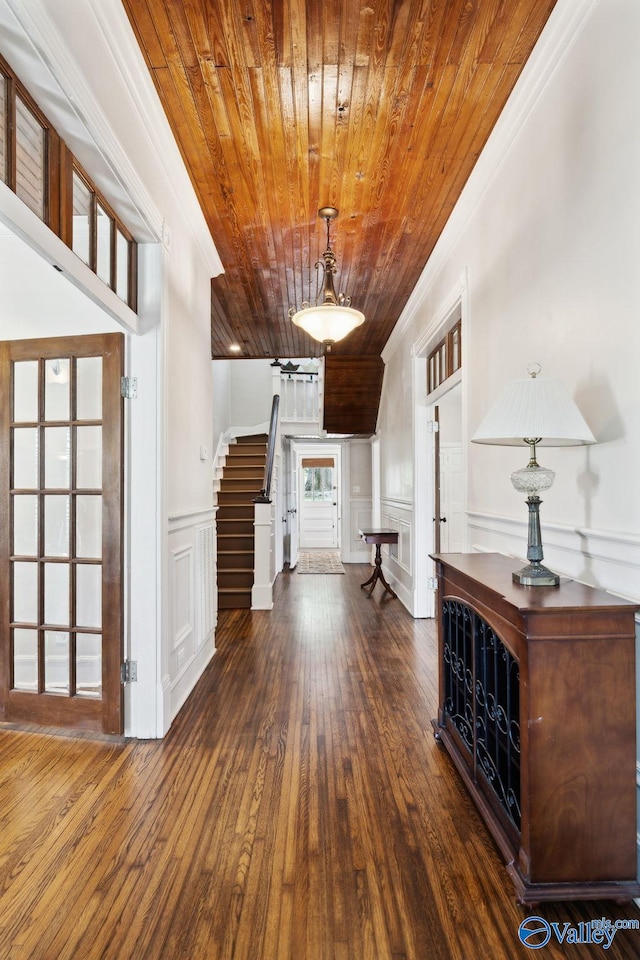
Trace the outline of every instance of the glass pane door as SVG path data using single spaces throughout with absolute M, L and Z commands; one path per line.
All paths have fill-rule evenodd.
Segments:
M 9 619 L 2 623 L 2 710 L 4 719 L 84 727 L 117 733 L 122 731 L 122 709 L 119 670 L 121 658 L 122 403 L 120 393 L 123 350 L 122 335 L 57 340 L 12 342 L 0 345 L 4 399 L 1 447 L 3 510 L 9 523 L 3 525 L 1 588 Z

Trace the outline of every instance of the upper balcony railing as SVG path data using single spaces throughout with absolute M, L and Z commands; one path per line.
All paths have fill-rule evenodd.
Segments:
M 280 366 L 279 379 L 279 392 L 281 397 L 280 418 L 282 422 L 315 424 L 319 422 L 321 414 L 322 380 L 322 367 L 312 361 L 294 363 L 290 361 Z

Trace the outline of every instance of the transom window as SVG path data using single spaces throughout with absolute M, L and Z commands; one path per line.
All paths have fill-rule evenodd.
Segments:
M 135 311 L 136 305 L 137 246 L 132 236 L 79 164 L 7 64 L 0 57 L 0 179 L 83 260 L 91 270 Z
M 15 114 L 16 118 L 15 129 L 15 192 L 40 219 L 45 220 L 46 216 L 47 184 L 48 180 L 46 171 L 47 129 L 23 98 L 18 95 L 15 99 Z
M 134 290 L 133 276 L 135 261 L 135 244 L 128 233 L 80 167 L 74 161 L 72 173 L 72 191 L 73 207 L 71 245 L 73 250 L 123 301 L 132 305 Z
M 50 140 L 58 140 L 37 106 L 0 59 L 0 179 L 42 220 L 50 225 L 49 197 L 50 193 Z
M 461 337 L 461 319 L 455 325 L 436 346 L 427 357 L 427 393 L 431 393 L 462 366 Z

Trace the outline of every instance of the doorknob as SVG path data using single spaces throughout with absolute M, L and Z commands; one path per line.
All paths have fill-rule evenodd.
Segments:
M 438 522 L 445 523 L 447 522 L 447 518 L 445 517 L 440 517 Z M 436 522 L 437 520 L 436 516 L 435 518 L 434 516 L 433 521 Z

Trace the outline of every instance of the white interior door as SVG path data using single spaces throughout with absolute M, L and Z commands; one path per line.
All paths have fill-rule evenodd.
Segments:
M 304 455 L 299 458 L 298 480 L 299 484 L 299 531 L 301 548 L 317 548 L 334 549 L 338 547 L 338 489 L 336 460 L 335 456 L 312 456 Z
M 293 569 L 297 564 L 299 545 L 298 499 L 298 469 L 291 456 L 289 460 L 290 491 L 289 489 L 288 508 L 289 546 L 290 558 L 290 568 Z
M 459 383 L 439 398 L 436 409 L 439 428 L 437 436 L 438 442 L 435 446 L 438 468 L 435 472 L 436 491 L 440 494 L 436 499 L 440 520 L 438 524 L 440 537 L 440 552 L 449 553 L 463 552 L 465 548 L 465 487 L 462 427 L 461 385 Z
M 449 442 L 443 441 L 440 445 L 440 516 L 447 521 L 440 523 L 441 551 L 445 553 L 452 553 L 463 552 L 464 544 L 464 517 L 462 444 L 458 442 Z

